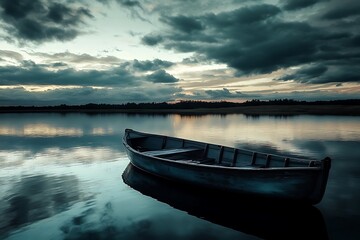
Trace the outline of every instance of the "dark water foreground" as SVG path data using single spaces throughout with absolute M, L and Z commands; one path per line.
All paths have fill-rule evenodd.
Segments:
M 0 114 L 0 239 L 210 239 L 360 239 L 360 144 L 360 117 L 301 116 L 284 118 L 268 117 L 253 118 L 240 115 L 214 115 L 187 117 L 176 115 L 137 115 L 115 114 L 111 115 L 59 114 Z M 243 198 L 239 196 L 219 194 L 160 180 L 132 168 L 121 144 L 124 128 L 131 128 L 139 130 L 252 149 L 259 151 L 317 158 L 329 156 L 333 159 L 328 185 L 322 202 L 314 206 L 302 206 L 286 205 Z
M 312 206 L 286 203 L 282 203 L 266 200 L 262 200 L 239 195 L 206 190 L 177 183 L 172 182 L 155 177 L 141 171 L 129 164 L 123 174 L 123 179 L 126 184 L 145 195 L 149 196 L 167 204 L 175 208 L 186 212 L 192 215 L 223 226 L 245 233 L 267 239 L 328 239 L 326 226 L 321 212 L 316 208 Z

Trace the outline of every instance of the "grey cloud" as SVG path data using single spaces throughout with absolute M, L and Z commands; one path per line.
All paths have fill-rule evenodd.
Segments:
M 261 22 L 265 20 L 269 20 L 272 16 L 273 17 L 277 15 L 282 11 L 279 8 L 273 5 L 266 4 L 247 6 L 240 8 L 233 11 L 220 13 L 216 15 L 214 14 L 209 14 L 204 17 L 204 20 L 215 27 L 219 27 L 232 28 L 258 22 Z
M 286 10 L 296 10 L 304 8 L 315 5 L 316 4 L 319 2 L 330 1 L 328 0 L 281 0 L 281 2 Z
M 182 89 L 172 84 L 162 84 L 165 83 L 173 83 L 179 81 L 175 77 L 158 68 L 171 66 L 173 63 L 156 59 L 152 61 L 131 61 L 118 65 L 106 70 L 77 70 L 70 68 L 61 68 L 68 66 L 62 62 L 56 62 L 56 57 L 54 57 L 52 64 L 37 64 L 31 61 L 22 61 L 20 66 L 0 66 L 0 86 L 4 86 L 0 91 L 0 105 L 47 105 L 70 104 L 84 104 L 89 103 L 89 99 L 95 103 L 107 103 L 112 104 L 130 102 L 169 101 L 174 100 L 175 96 L 180 93 Z M 41 86 L 53 86 L 44 91 L 29 91 L 26 89 L 34 85 Z M 149 75 L 141 75 L 142 72 L 149 71 L 158 70 Z M 61 69 L 56 71 L 48 69 L 55 66 Z M 76 55 L 64 54 L 73 59 Z M 64 56 L 56 56 L 63 59 Z
M 148 22 L 150 23 L 150 21 L 143 16 L 143 14 L 148 12 L 146 10 L 143 6 L 143 5 L 142 1 L 134 0 L 97 0 L 97 1 L 106 5 L 109 5 L 110 2 L 115 2 L 120 6 L 125 9 L 128 10 L 133 18 L 139 19 L 143 21 Z
M 310 81 L 314 83 L 323 83 L 332 82 L 336 83 L 347 82 L 360 82 L 360 70 L 358 66 L 353 66 L 349 65 L 351 66 L 333 66 L 324 74 L 317 78 L 312 79 L 308 79 L 308 81 Z
M 15 18 L 22 18 L 26 17 L 29 13 L 36 11 L 43 11 L 44 9 L 42 5 L 42 2 L 38 0 L 27 0 L 21 1 L 5 0 L 1 0 L 0 3 L 2 5 L 0 5 L 3 10 L 4 15 L 7 16 Z
M 299 100 L 310 101 L 333 100 L 355 99 L 358 99 L 358 93 L 351 93 L 337 92 L 324 90 L 304 91 L 303 91 L 299 90 L 301 91 L 296 91 L 280 93 L 272 93 L 269 97 L 269 94 L 263 94 L 259 93 L 259 97 L 257 99 L 271 100 L 278 99 L 294 99 Z
M 66 63 L 60 62 L 56 62 L 50 65 L 53 67 L 67 67 L 68 65 Z
M 314 83 L 318 84 L 323 83 L 328 83 L 332 82 L 336 83 L 351 82 L 360 82 L 360 71 L 358 67 L 349 65 L 350 66 L 336 65 L 327 66 L 319 65 L 314 65 L 312 66 L 304 67 L 296 72 L 289 74 L 283 76 L 276 80 L 282 80 L 286 81 L 289 80 L 293 80 L 298 82 L 309 83 Z
M 152 1 L 152 11 L 160 14 L 161 15 L 173 15 L 184 14 L 197 15 L 201 14 L 205 12 L 217 12 L 224 7 L 228 9 L 232 9 L 236 8 L 236 6 L 244 4 L 246 2 L 253 2 L 259 0 L 243 0 L 239 1 L 233 0 L 224 0 L 220 1 L 208 0 L 175 0 L 171 1 L 167 0 L 158 0 L 156 1 Z
M 302 36 L 305 30 L 311 38 L 311 33 L 316 34 L 316 31 L 307 25 L 300 23 L 285 23 L 271 19 L 280 13 L 280 9 L 274 6 L 268 5 L 258 5 L 256 6 L 246 7 L 229 12 L 222 13 L 217 15 L 213 14 L 209 14 L 198 18 L 206 27 L 206 33 L 198 38 L 192 34 L 184 35 L 184 32 L 180 35 L 176 33 L 177 28 L 166 38 L 172 40 L 166 44 L 166 47 L 173 48 L 181 52 L 196 51 L 210 59 L 214 59 L 220 62 L 227 63 L 228 65 L 245 73 L 265 73 L 270 72 L 284 65 L 291 65 L 292 58 L 299 56 L 308 54 L 313 52 L 314 48 L 308 36 Z M 205 37 L 212 38 L 216 36 L 216 41 L 212 40 L 204 44 Z
M 103 4 L 109 4 L 110 1 L 113 1 L 111 0 L 96 0 L 99 2 Z
M 159 35 L 155 35 L 152 34 L 148 35 L 147 35 L 142 38 L 142 42 L 147 45 L 152 46 L 154 46 L 162 42 L 163 41 L 163 37 Z
M 23 60 L 23 58 L 22 54 L 19 53 L 14 51 L 4 50 L 0 50 L 0 55 L 3 59 L 4 57 L 8 58 L 13 59 L 18 62 Z
M 244 97 L 244 95 L 240 92 L 236 92 L 232 93 L 226 88 L 221 89 L 223 90 L 208 90 L 204 93 L 208 95 L 210 99 L 224 99 L 235 98 Z
M 351 3 L 347 4 L 342 3 L 342 4 L 338 6 L 334 6 L 331 10 L 330 8 L 326 13 L 325 12 L 322 16 L 323 19 L 332 20 L 336 20 L 349 17 L 356 16 L 360 16 L 360 3 L 358 2 L 349 2 Z
M 165 70 L 161 69 L 156 71 L 151 74 L 150 74 L 146 77 L 147 79 L 148 80 L 155 83 L 174 83 L 179 81 L 180 80 L 176 78 L 172 75 L 166 72 Z
M 358 93 L 346 92 L 338 92 L 331 90 L 315 90 L 311 91 L 307 90 L 302 91 L 302 90 L 286 92 L 274 92 L 267 90 L 252 92 L 246 92 L 242 93 L 237 91 L 228 93 L 229 89 L 218 90 L 195 91 L 191 94 L 177 93 L 176 96 L 181 99 L 202 100 L 214 100 L 235 99 L 250 100 L 255 99 L 264 100 L 287 99 L 303 100 L 307 101 L 328 100 L 354 99 L 358 99 Z
M 116 57 L 112 56 L 100 57 L 96 57 L 89 54 L 83 53 L 85 54 L 76 54 L 68 52 L 64 52 L 60 53 L 51 54 L 45 53 L 28 53 L 34 56 L 38 56 L 44 59 L 48 62 L 52 62 L 56 61 L 57 62 L 78 63 L 88 63 L 107 64 L 118 64 L 122 62 L 122 60 Z
M 28 40 L 39 43 L 43 42 L 56 40 L 63 41 L 72 40 L 82 32 L 80 29 L 80 25 L 84 24 L 86 20 L 93 17 L 89 9 L 81 7 L 75 7 L 69 4 L 61 3 L 54 3 L 48 0 L 25 0 L 21 1 L 5 0 L 0 0 L 0 16 L 6 32 L 11 36 L 16 38 L 20 43 Z
M 177 97 L 182 99 L 201 100 L 214 100 L 233 99 L 251 99 L 260 97 L 258 95 L 250 94 L 245 94 L 238 91 L 231 92 L 229 89 L 225 88 L 222 89 L 216 90 L 198 90 L 194 91 L 190 94 L 179 93 L 178 92 Z
M 142 8 L 141 5 L 142 4 L 138 1 L 132 0 L 116 0 L 118 3 L 124 6 L 129 7 L 138 7 Z
M 142 71 L 153 71 L 158 70 L 161 68 L 166 68 L 170 67 L 175 63 L 169 62 L 171 61 L 166 61 L 158 59 L 154 59 L 153 61 L 148 60 L 144 61 L 140 61 L 136 59 L 135 59 L 132 64 L 132 66 L 135 70 Z
M 190 33 L 194 31 L 202 30 L 204 27 L 201 23 L 201 22 L 191 17 L 187 17 L 182 15 L 178 16 L 172 17 L 163 17 L 162 20 L 165 24 L 166 23 L 171 26 L 176 30 L 179 30 L 188 33 Z
M 27 91 L 22 87 L 8 89 L 6 88 L 0 88 L 0 105 L 40 105 L 79 104 L 86 104 L 90 101 L 93 103 L 97 103 L 114 104 L 132 102 L 152 102 L 154 101 L 159 102 L 176 100 L 173 98 L 182 91 L 182 89 L 174 86 L 160 84 L 149 84 L 151 85 L 128 86 L 124 86 L 120 88 L 104 88 L 80 87 L 72 88 L 50 89 L 46 91 L 41 91 L 33 92 Z
M 304 67 L 292 74 L 288 74 L 278 79 L 281 80 L 294 80 L 304 82 L 308 81 L 308 79 L 310 79 L 315 78 L 320 76 L 328 70 L 328 69 L 326 66 L 322 65 L 314 65 L 310 66 Z
M 143 16 L 143 13 L 146 13 L 146 11 L 143 7 L 141 2 L 136 0 L 116 0 L 117 3 L 121 6 L 128 9 L 130 12 L 132 17 L 135 18 L 139 19 L 143 21 L 151 23 L 147 18 Z
M 79 23 L 83 23 L 82 17 L 93 17 L 89 10 L 84 8 L 79 8 L 75 10 L 68 7 L 64 5 L 57 3 L 53 3 L 49 6 L 48 10 L 47 17 L 49 20 L 54 22 L 65 26 L 78 25 Z
M 4 66 L 0 67 L 0 85 L 56 85 L 67 86 L 71 85 L 84 86 L 110 86 L 133 85 L 140 81 L 140 79 L 121 67 L 115 67 L 111 69 L 102 71 L 94 70 L 85 70 L 79 71 L 69 68 L 64 70 L 52 71 L 48 70 L 44 66 L 35 64 L 36 63 L 24 61 L 21 66 Z
M 180 52 L 193 52 L 195 56 L 212 62 L 224 63 L 237 70 L 236 76 L 256 74 L 265 74 L 281 69 L 286 69 L 292 67 L 317 66 L 317 69 L 305 69 L 295 74 L 300 77 L 299 81 L 310 83 L 320 82 L 351 81 L 359 81 L 355 70 L 359 63 L 358 59 L 360 55 L 358 20 L 348 21 L 342 21 L 336 24 L 331 21 L 321 19 L 323 12 L 318 11 L 314 13 L 300 12 L 303 21 L 295 21 L 296 18 L 288 19 L 289 15 L 283 14 L 279 7 L 267 4 L 256 5 L 252 4 L 232 11 L 225 11 L 217 14 L 211 13 L 193 16 L 180 15 L 163 17 L 159 20 L 166 18 L 162 22 L 168 27 L 168 31 L 158 32 L 153 32 L 143 37 L 143 42 L 148 45 L 157 45 Z M 325 1 L 321 2 L 323 9 L 332 9 L 338 5 Z M 194 30 L 186 24 L 192 21 L 196 22 Z M 312 5 L 320 1 L 309 1 L 306 3 Z M 345 69 L 351 69 L 352 73 L 346 73 Z M 296 2 L 290 1 L 285 1 L 289 4 Z M 322 68 L 318 66 L 325 66 L 329 69 Z M 289 78 L 284 76 L 282 80 Z
M 33 56 L 41 57 L 43 60 L 43 64 L 37 64 L 31 61 L 23 61 L 21 54 L 11 51 L 0 51 L 4 57 L 9 57 L 16 58 L 18 65 L 0 66 L 0 85 L 32 85 L 36 84 L 41 85 L 60 85 L 67 86 L 71 85 L 86 86 L 118 86 L 139 84 L 141 82 L 150 81 L 160 83 L 176 82 L 179 80 L 167 73 L 162 69 L 171 67 L 175 64 L 172 62 L 158 59 L 141 61 L 136 59 L 132 61 L 125 61 L 112 56 L 102 57 L 97 57 L 87 54 L 75 54 L 67 52 L 54 54 L 40 53 L 29 53 Z M 71 64 L 104 64 L 112 67 L 104 70 L 76 70 L 71 68 Z M 140 75 L 148 71 L 154 72 L 149 75 Z M 58 68 L 57 72 L 48 68 Z

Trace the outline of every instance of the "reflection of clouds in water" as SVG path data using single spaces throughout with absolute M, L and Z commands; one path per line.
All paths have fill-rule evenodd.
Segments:
M 170 115 L 110 114 L 106 115 L 66 114 L 3 114 L 0 119 L 0 215 L 0 229 L 8 228 L 9 221 L 21 225 L 23 221 L 27 227 L 13 233 L 9 239 L 88 239 L 92 237 L 96 239 L 182 239 L 252 239 L 251 236 L 234 232 L 189 216 L 148 198 L 142 197 L 126 188 L 119 181 L 122 165 L 128 162 L 121 143 L 124 127 L 151 132 L 219 143 L 273 153 L 281 153 L 321 158 L 327 155 L 334 159 L 325 196 L 319 207 L 326 217 L 327 225 L 332 237 L 341 239 L 334 232 L 356 236 L 355 230 L 359 222 L 360 193 L 358 187 L 360 180 L 359 118 L 335 116 L 296 116 L 288 118 L 278 118 L 263 116 L 255 119 L 239 115 L 209 115 L 198 117 L 178 117 L 181 115 Z M 49 183 L 37 183 L 32 180 L 27 181 L 23 174 L 35 175 L 35 179 Z M 68 181 L 59 176 L 64 174 L 71 175 L 75 174 L 79 182 L 70 177 Z M 28 185 L 32 182 L 40 189 L 38 193 Z M 85 193 L 95 197 L 88 201 L 81 195 Z M 36 128 L 27 130 L 25 136 L 23 129 L 31 126 Z M 42 218 L 29 225 L 28 221 Z M 55 183 L 60 181 L 69 183 L 63 184 Z M 31 209 L 35 203 L 38 209 Z M 74 193 L 80 189 L 82 193 Z M 64 208 L 70 210 L 61 212 Z
M 61 166 L 72 164 L 86 164 L 96 162 L 113 161 L 118 160 L 119 156 L 122 156 L 118 151 L 111 148 L 101 147 L 76 147 L 72 148 L 64 149 L 54 147 L 52 148 L 47 148 L 42 151 L 34 153 L 30 151 L 0 151 L 0 174 L 7 169 L 5 168 L 12 168 L 21 166 L 24 167 L 54 165 L 63 165 Z M 5 172 L 2 174 L 6 174 Z
M 39 123 L 34 124 L 26 124 L 20 128 L 12 126 L 6 127 L 7 126 L 0 127 L 0 136 L 11 136 L 34 137 L 58 137 L 63 136 L 74 137 L 78 136 L 79 137 L 85 135 L 99 135 L 99 136 L 112 134 L 116 131 L 111 127 L 95 127 L 90 129 L 84 134 L 84 129 L 77 127 L 55 126 L 49 124 Z
M 5 127 L 7 126 L 0 127 L 0 135 L 5 136 L 13 136 L 34 137 L 41 137 L 70 136 L 80 136 L 84 135 L 82 129 L 76 128 L 72 128 L 60 127 L 52 126 L 48 124 L 38 123 L 34 124 L 27 124 L 23 126 L 21 127 L 23 128 L 13 127 Z
M 174 116 L 174 134 L 181 137 L 208 142 L 219 143 L 230 146 L 236 145 L 243 148 L 255 149 L 259 151 L 263 148 L 267 151 L 275 149 L 280 152 L 290 153 L 298 156 L 315 157 L 315 152 L 311 149 L 301 148 L 299 144 L 294 144 L 297 140 L 315 142 L 338 140 L 347 141 L 360 141 L 359 123 L 356 117 L 330 116 L 319 116 L 303 115 L 286 118 L 279 118 L 268 116 L 264 116 L 256 118 L 252 118 L 241 115 L 231 114 L 226 116 L 214 115 L 209 115 L 183 118 Z
M 256 151 L 261 152 L 280 155 L 289 155 L 290 157 L 313 158 L 318 159 L 322 159 L 328 156 L 334 159 L 355 159 L 360 156 L 360 152 L 359 143 L 355 141 L 347 141 L 325 140 L 320 141 L 312 139 L 283 139 L 283 146 L 278 146 L 277 144 L 267 143 L 256 143 L 240 141 L 237 142 L 236 147 L 241 148 L 248 149 Z
M 78 137 L 59 136 L 46 138 L 42 137 L 34 137 L 0 136 L 0 174 L 4 168 L 19 166 L 29 167 L 30 166 L 56 164 L 70 164 L 87 163 L 103 161 L 111 161 L 125 155 L 121 141 L 122 134 L 117 135 L 89 135 Z
M 298 158 L 310 158 L 312 157 L 308 152 L 303 150 L 301 151 L 290 143 L 286 143 L 289 147 L 285 149 L 281 149 L 277 146 L 275 144 L 267 143 L 258 143 L 242 142 L 238 141 L 235 147 L 242 149 L 246 149 L 251 150 L 257 152 L 261 152 L 263 153 L 276 155 L 289 157 Z
M 353 141 L 324 141 L 322 143 L 326 152 L 332 159 L 332 166 L 330 172 L 327 189 L 326 193 L 327 197 L 323 203 L 329 209 L 333 209 L 332 213 L 339 216 L 355 216 L 360 220 L 360 205 L 355 203 L 360 203 L 360 197 L 359 185 L 360 179 L 360 147 L 359 142 Z
M 359 185 L 360 179 L 360 163 L 359 159 L 360 153 L 360 146 L 358 141 L 342 141 L 334 140 L 328 141 L 300 140 L 301 139 L 291 142 L 300 149 L 308 150 L 313 153 L 316 157 L 320 158 L 326 156 L 330 156 L 332 159 L 332 164 L 325 194 L 319 208 L 324 210 L 327 215 L 329 229 L 332 229 L 333 234 L 342 233 L 346 228 L 348 236 L 354 236 L 358 235 L 356 228 L 360 223 L 360 205 L 355 203 L 360 203 L 360 197 Z M 333 239 L 341 239 L 345 237 L 342 234 Z
M 122 134 L 117 135 L 108 135 L 104 136 L 100 135 L 89 135 L 78 137 L 59 136 L 57 137 L 34 137 L 4 136 L 0 136 L 0 143 L 1 141 L 0 149 L 9 150 L 19 150 L 17 149 L 26 150 L 30 150 L 33 152 L 41 151 L 46 148 L 50 148 L 54 147 L 61 148 L 67 148 L 79 146 L 81 147 L 86 146 L 92 147 L 93 146 L 99 147 L 102 146 L 110 147 L 118 149 L 121 142 Z
M 21 136 L 30 136 L 37 137 L 46 136 L 50 137 L 55 136 L 80 136 L 84 135 L 82 129 L 76 128 L 56 127 L 46 124 L 27 124 L 29 125 L 24 125 L 23 131 L 18 134 Z
M 23 177 L 17 182 L 13 184 L 9 194 L 2 199 L 0 199 L 0 234 L 8 232 L 28 224 L 31 224 L 42 219 L 48 218 L 54 215 L 69 209 L 74 203 L 85 200 L 85 198 L 80 191 L 78 179 L 74 175 L 57 176 L 38 175 L 34 176 Z
M 111 202 L 107 202 L 104 206 L 96 210 L 95 209 L 87 210 L 67 220 L 60 228 L 63 238 L 67 240 L 94 239 L 104 240 L 111 239 L 130 239 L 134 240 L 149 239 L 167 240 L 170 239 L 176 240 L 185 239 L 210 239 L 231 238 L 242 236 L 244 240 L 249 239 L 254 239 L 253 237 L 241 234 L 236 232 L 228 233 L 220 231 L 219 227 L 212 225 L 208 225 L 207 223 L 200 220 L 201 224 L 194 222 L 190 222 L 193 224 L 187 224 L 184 219 L 175 217 L 167 214 L 156 214 L 156 216 L 148 216 L 144 215 L 136 216 L 131 215 L 125 210 L 126 206 L 118 207 L 120 206 L 113 206 Z
M 119 230 L 115 225 L 115 220 L 113 215 L 113 211 L 111 202 L 107 202 L 103 208 L 99 210 L 92 208 L 82 211 L 79 215 L 74 216 L 63 224 L 60 229 L 65 239 L 117 239 L 121 236 Z

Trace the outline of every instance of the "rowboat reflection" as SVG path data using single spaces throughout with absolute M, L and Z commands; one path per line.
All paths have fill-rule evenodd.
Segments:
M 191 215 L 195 216 L 213 223 L 221 225 L 244 233 L 249 234 L 265 239 L 328 239 L 326 227 L 322 214 L 316 207 L 309 205 L 293 205 L 255 199 L 228 193 L 223 193 L 219 194 L 219 191 L 213 191 L 201 189 L 188 185 L 168 181 L 146 173 L 138 169 L 129 163 L 122 175 L 123 181 L 129 186 L 145 195 L 167 204 L 175 208 L 186 212 Z

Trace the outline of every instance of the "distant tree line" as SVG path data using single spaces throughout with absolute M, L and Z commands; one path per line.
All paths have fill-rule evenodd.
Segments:
M 360 99 L 337 100 L 323 101 L 302 101 L 290 99 L 263 100 L 255 99 L 241 103 L 225 101 L 195 101 L 191 100 L 187 101 L 181 101 L 173 103 L 163 102 L 158 103 L 154 102 L 148 103 L 135 103 L 131 102 L 123 104 L 98 104 L 92 103 L 81 105 L 68 105 L 64 104 L 53 106 L 0 106 L 0 110 L 4 111 L 9 110 L 15 111 L 18 110 L 23 110 L 30 111 L 34 110 L 47 111 L 60 111 L 87 110 L 120 110 L 135 109 L 139 110 L 144 109 L 153 109 L 157 110 L 164 109 L 188 109 L 211 108 L 222 108 L 246 106 L 278 105 L 360 105 Z
M 301 100 L 303 101 L 291 99 L 280 99 L 268 100 L 264 100 L 252 99 L 254 100 L 247 101 L 243 103 L 240 104 L 243 105 L 253 106 L 264 105 L 359 105 L 360 103 L 360 99 L 356 99 L 338 100 L 318 101 L 307 101 Z

